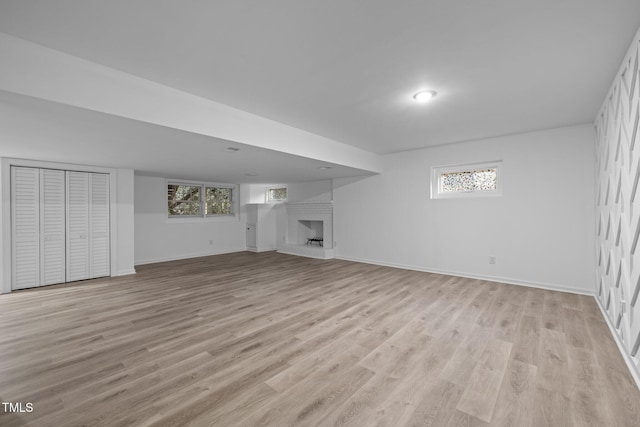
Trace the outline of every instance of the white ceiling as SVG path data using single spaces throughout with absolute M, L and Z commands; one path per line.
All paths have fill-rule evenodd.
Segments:
M 0 31 L 48 47 L 376 153 L 386 153 L 507 134 L 592 122 L 633 36 L 640 25 L 640 0 L 529 0 L 439 1 L 327 0 L 312 2 L 296 0 L 217 0 L 108 0 L 57 1 L 45 0 L 1 0 L 0 5 Z M 433 89 L 440 93 L 431 103 L 418 106 L 410 96 L 420 89 Z M 163 127 L 167 131 L 166 140 L 179 137 Z M 299 163 L 314 170 L 318 164 Z M 193 136 L 184 138 L 195 148 Z M 144 163 L 131 166 L 144 171 Z M 7 104 L 6 109 L 22 108 Z
M 3 136 L 0 140 L 0 152 L 4 157 L 31 159 L 43 161 L 82 165 L 87 164 L 105 167 L 134 169 L 137 174 L 159 176 L 175 179 L 239 183 L 283 183 L 321 180 L 371 174 L 366 171 L 284 153 L 119 117 L 11 93 L 0 90 L 0 128 Z M 227 152 L 228 147 L 239 148 L 237 152 Z M 330 170 L 318 169 L 329 166 Z

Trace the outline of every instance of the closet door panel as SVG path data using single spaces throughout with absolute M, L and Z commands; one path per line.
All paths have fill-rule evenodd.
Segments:
M 66 282 L 65 270 L 65 214 L 66 210 L 65 201 L 65 172 L 60 170 L 41 169 L 40 174 L 40 279 L 41 285 L 46 285 Z
M 110 275 L 110 208 L 109 185 L 109 174 L 91 173 L 90 177 L 89 230 L 90 236 L 89 240 L 90 246 L 89 254 L 90 278 L 102 277 Z
M 11 167 L 11 212 L 12 234 L 12 289 L 21 289 L 40 286 L 39 213 L 39 168 Z
M 11 171 L 12 289 L 20 289 L 106 276 L 110 276 L 110 201 L 109 174 L 70 171 L 12 166 Z
M 67 202 L 66 221 L 66 281 L 70 281 L 83 280 L 89 278 L 89 173 L 68 171 L 66 173 L 66 198 Z

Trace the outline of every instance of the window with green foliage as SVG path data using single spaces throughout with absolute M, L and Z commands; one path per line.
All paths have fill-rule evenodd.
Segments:
M 200 217 L 223 216 L 234 216 L 233 186 L 225 186 L 189 183 L 180 183 L 170 182 L 167 184 L 168 192 L 168 217 Z
M 273 187 L 267 189 L 267 202 L 275 202 L 286 201 L 288 197 L 287 192 L 287 187 Z
M 169 216 L 201 216 L 201 205 L 200 200 L 201 186 L 191 185 L 169 184 L 168 187 L 168 210 Z
M 206 215 L 232 215 L 232 189 L 223 187 L 206 187 L 206 196 L 205 209 Z

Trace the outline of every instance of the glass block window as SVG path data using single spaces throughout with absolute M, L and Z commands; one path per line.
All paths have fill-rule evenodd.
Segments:
M 167 182 L 168 208 L 168 217 L 172 218 L 181 217 L 201 217 L 199 218 L 218 216 L 233 216 L 235 203 L 234 196 L 235 186 L 226 184 L 222 185 L 205 183 L 175 182 Z
M 501 195 L 501 185 L 500 168 L 501 162 L 492 162 L 469 165 L 464 165 L 437 167 L 432 168 L 432 184 L 431 188 L 432 198 L 464 197 L 489 196 Z
M 279 187 L 273 187 L 267 189 L 267 202 L 280 202 L 288 200 L 288 191 L 287 187 L 281 186 Z
M 478 191 L 495 190 L 497 187 L 497 168 L 490 168 L 478 170 L 442 173 L 440 179 L 440 188 L 441 192 L 455 192 Z

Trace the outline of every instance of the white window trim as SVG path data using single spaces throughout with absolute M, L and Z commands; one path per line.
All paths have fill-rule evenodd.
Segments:
M 271 185 L 266 187 L 265 194 L 265 202 L 268 203 L 286 203 L 288 200 L 288 194 L 289 194 L 287 185 Z M 270 190 L 275 189 L 281 189 L 279 188 L 283 188 L 287 189 L 287 197 L 286 199 L 276 200 L 269 200 L 269 194 Z
M 199 186 L 201 189 L 201 195 L 200 199 L 202 213 L 199 215 L 182 215 L 172 216 L 167 213 L 167 221 L 173 223 L 214 222 L 235 221 L 239 221 L 239 203 L 238 186 L 233 184 L 174 179 L 165 179 L 164 192 L 164 203 L 165 211 L 167 208 L 167 191 L 168 185 L 186 185 Z M 232 190 L 231 194 L 232 208 L 232 215 L 227 215 L 218 214 L 212 215 L 206 215 L 204 211 L 204 196 L 206 187 L 228 188 Z
M 431 169 L 431 199 L 473 198 L 478 197 L 494 197 L 502 195 L 503 181 L 504 177 L 503 174 L 502 161 L 489 161 L 485 162 L 441 166 L 433 166 Z M 490 168 L 496 168 L 496 190 L 482 190 L 453 192 L 441 192 L 441 175 L 446 173 L 471 171 Z

